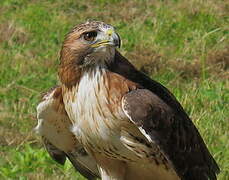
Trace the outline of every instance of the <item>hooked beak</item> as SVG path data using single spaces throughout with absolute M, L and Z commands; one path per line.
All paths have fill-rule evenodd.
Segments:
M 116 33 L 115 32 L 115 37 L 113 39 L 115 46 L 119 48 L 121 47 L 121 41 L 120 36 Z
M 90 46 L 94 48 L 97 47 L 104 46 L 108 45 L 118 47 L 120 48 L 121 44 L 120 36 L 115 32 L 114 31 L 113 29 L 108 29 L 105 33 L 103 37 L 99 38 L 98 39 L 95 43 Z

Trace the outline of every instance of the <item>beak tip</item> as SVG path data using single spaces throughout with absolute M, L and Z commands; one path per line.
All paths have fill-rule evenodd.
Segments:
M 119 49 L 121 47 L 121 43 L 120 38 L 117 46 Z
M 118 33 L 114 33 L 113 40 L 113 42 L 115 46 L 116 47 L 120 48 L 121 46 L 121 41 L 120 37 Z
M 119 38 L 114 40 L 114 45 L 119 48 L 121 47 L 121 42 Z

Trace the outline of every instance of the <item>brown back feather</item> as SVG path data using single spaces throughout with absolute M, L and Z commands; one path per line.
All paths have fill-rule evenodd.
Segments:
M 165 121 L 163 125 L 165 128 L 169 127 L 169 131 L 156 131 L 158 138 L 158 142 L 169 159 L 172 163 L 177 173 L 181 178 L 183 180 L 207 180 L 208 178 L 212 180 L 216 180 L 216 176 L 219 172 L 219 168 L 216 162 L 208 150 L 205 144 L 198 131 L 186 113 L 181 105 L 172 94 L 171 92 L 159 83 L 151 79 L 141 72 L 135 69 L 134 66 L 117 51 L 116 50 L 115 61 L 109 65 L 109 70 L 118 74 L 119 74 L 132 81 L 139 84 L 145 88 L 149 90 L 160 98 L 172 109 L 174 116 L 173 121 Z M 155 131 L 158 127 L 157 126 L 152 129 L 149 124 L 144 127 L 147 133 L 153 138 Z

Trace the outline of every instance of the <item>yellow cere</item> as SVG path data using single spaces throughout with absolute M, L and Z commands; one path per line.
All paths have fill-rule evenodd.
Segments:
M 111 36 L 114 31 L 112 29 L 108 29 L 106 33 L 108 36 Z

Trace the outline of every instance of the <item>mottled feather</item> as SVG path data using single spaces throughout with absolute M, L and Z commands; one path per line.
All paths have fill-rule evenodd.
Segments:
M 42 139 L 46 149 L 52 158 L 59 163 L 63 165 L 65 162 L 66 158 L 68 158 L 76 169 L 78 171 L 85 177 L 92 180 L 100 176 L 99 175 L 96 163 L 93 158 L 89 155 L 78 141 L 74 135 L 71 131 L 71 123 L 65 110 L 62 97 L 62 92 L 61 87 L 55 87 L 49 91 L 44 95 L 42 100 L 39 104 L 37 108 L 37 112 L 38 124 L 36 128 L 37 132 L 42 136 Z
M 215 180 L 216 178 L 215 172 L 216 174 L 219 170 L 216 163 L 208 151 L 199 134 L 192 122 L 186 122 L 178 116 L 176 114 L 171 107 L 170 107 L 159 97 L 148 90 L 144 89 L 139 89 L 126 94 L 123 98 L 123 108 L 127 115 L 131 120 L 135 124 L 139 127 L 150 142 L 157 144 L 160 150 L 171 164 L 182 179 L 187 180 L 209 180 L 207 179 Z

